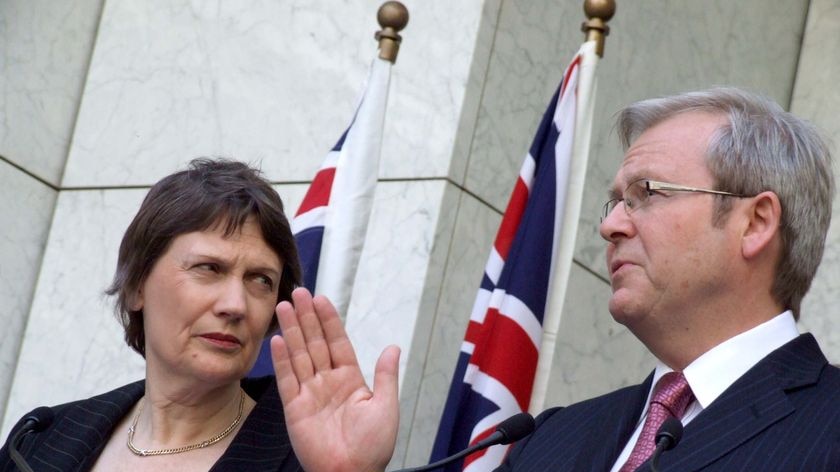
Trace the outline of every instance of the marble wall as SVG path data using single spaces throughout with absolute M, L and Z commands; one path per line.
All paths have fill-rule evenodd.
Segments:
M 108 300 L 102 294 L 112 275 L 120 236 L 150 184 L 198 156 L 231 156 L 260 166 L 293 211 L 324 156 L 348 123 L 374 50 L 375 13 L 381 1 L 333 2 L 328 0 L 252 1 L 246 7 L 235 2 L 89 0 L 54 9 L 55 19 L 23 0 L 2 3 L 3 17 L 24 19 L 0 31 L 6 47 L 4 75 L 24 69 L 30 78 L 9 81 L 0 104 L 5 113 L 0 138 L 0 222 L 25 220 L 28 224 L 1 232 L 0 300 L 17 308 L 8 315 L 16 329 L 4 334 L 0 357 L 0 384 L 11 390 L 0 435 L 27 409 L 91 395 L 143 376 L 142 360 L 124 346 Z M 405 0 L 412 15 L 391 81 L 379 187 L 348 315 L 348 326 L 367 377 L 381 348 L 393 342 L 401 346 L 401 428 L 393 466 L 426 462 L 487 253 L 520 165 L 551 94 L 581 40 L 581 0 L 491 0 L 463 2 Z M 616 110 L 637 99 L 720 84 L 745 86 L 765 93 L 826 129 L 837 143 L 840 139 L 835 116 L 840 97 L 829 80 L 840 72 L 840 58 L 826 61 L 824 44 L 837 44 L 840 0 L 651 1 L 619 3 L 599 75 L 592 148 L 574 262 L 548 392 L 550 404 L 566 404 L 640 380 L 653 364 L 643 347 L 608 315 L 603 245 L 597 233 L 598 211 L 622 155 L 611 127 Z M 812 329 L 835 362 L 840 362 L 840 343 L 828 317 L 836 300 L 840 238 L 834 226 L 814 291 L 807 299 L 802 329 Z M 34 30 L 64 20 L 48 50 Z M 6 205 L 28 195 L 26 208 Z M 62 73 L 68 80 L 39 83 Z M 55 388 L 39 388 L 47 378 Z
M 0 234 L 0 298 L 3 308 L 0 312 L 0 362 L 0 406 L 5 404 L 14 376 L 19 352 L 42 259 L 44 245 L 49 229 L 56 197 L 56 191 L 5 161 L 0 159 L 0 220 L 4 228 Z
M 840 0 L 812 0 L 790 108 L 793 113 L 811 120 L 830 139 L 835 162 L 835 176 L 840 186 L 840 168 L 836 162 L 840 157 L 840 89 L 836 85 L 835 79 L 840 73 L 840 61 L 835 51 L 840 51 Z M 840 333 L 835 312 L 840 292 L 840 205 L 835 194 L 832 223 L 827 237 L 825 254 L 811 289 L 803 301 L 803 312 L 799 329 L 813 332 L 820 342 L 827 348 L 829 360 L 840 365 Z
M 0 313 L 0 324 L 3 328 L 0 338 L 0 417 L 5 406 L 12 381 L 49 230 L 57 193 L 71 137 L 101 7 L 102 0 L 85 0 L 58 3 L 42 0 L 9 0 L 0 3 L 0 41 L 3 45 L 0 58 L 0 214 L 3 229 L 0 233 L 0 302 L 4 308 Z
M 52 185 L 59 185 L 76 119 L 79 101 L 86 76 L 103 0 L 82 0 L 58 3 L 48 0 L 8 0 L 0 3 L 0 15 L 3 19 L 0 29 L 0 41 L 4 46 L 0 58 L 2 66 L 2 92 L 0 96 L 0 109 L 2 113 L 0 132 L 0 154 L 27 171 Z

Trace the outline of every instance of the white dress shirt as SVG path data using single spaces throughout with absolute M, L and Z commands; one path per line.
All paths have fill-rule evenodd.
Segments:
M 797 337 L 799 333 L 792 312 L 788 310 L 765 322 L 718 345 L 702 355 L 686 367 L 683 372 L 695 398 L 688 406 L 682 420 L 684 426 L 689 423 L 738 379 L 768 354 Z M 673 370 L 659 362 L 656 367 L 647 400 L 644 409 L 634 432 L 610 471 L 617 472 L 628 459 L 642 431 L 654 387 L 660 378 Z

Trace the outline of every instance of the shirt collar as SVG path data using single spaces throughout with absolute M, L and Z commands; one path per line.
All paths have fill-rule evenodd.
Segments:
M 699 357 L 686 367 L 683 372 L 698 403 L 705 409 L 740 377 L 766 356 L 799 335 L 792 312 L 788 310 L 773 318 L 714 347 Z M 652 388 L 662 376 L 674 370 L 659 361 L 654 373 Z

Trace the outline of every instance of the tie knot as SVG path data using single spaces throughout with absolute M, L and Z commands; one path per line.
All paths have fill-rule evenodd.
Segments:
M 685 377 L 682 373 L 674 372 L 670 372 L 666 374 L 657 382 L 651 403 L 657 403 L 661 405 L 669 411 L 671 415 L 677 418 L 681 418 L 687 407 L 693 398 L 693 394 L 689 385 Z

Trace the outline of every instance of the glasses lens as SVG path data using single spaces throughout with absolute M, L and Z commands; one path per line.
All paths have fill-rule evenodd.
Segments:
M 649 195 L 647 180 L 639 180 L 629 185 L 625 192 L 625 204 L 628 210 L 634 210 L 643 206 L 647 203 Z
M 602 211 L 601 220 L 602 221 L 607 218 L 612 211 L 617 205 L 621 201 L 618 199 L 612 199 L 607 201 L 603 207 Z

